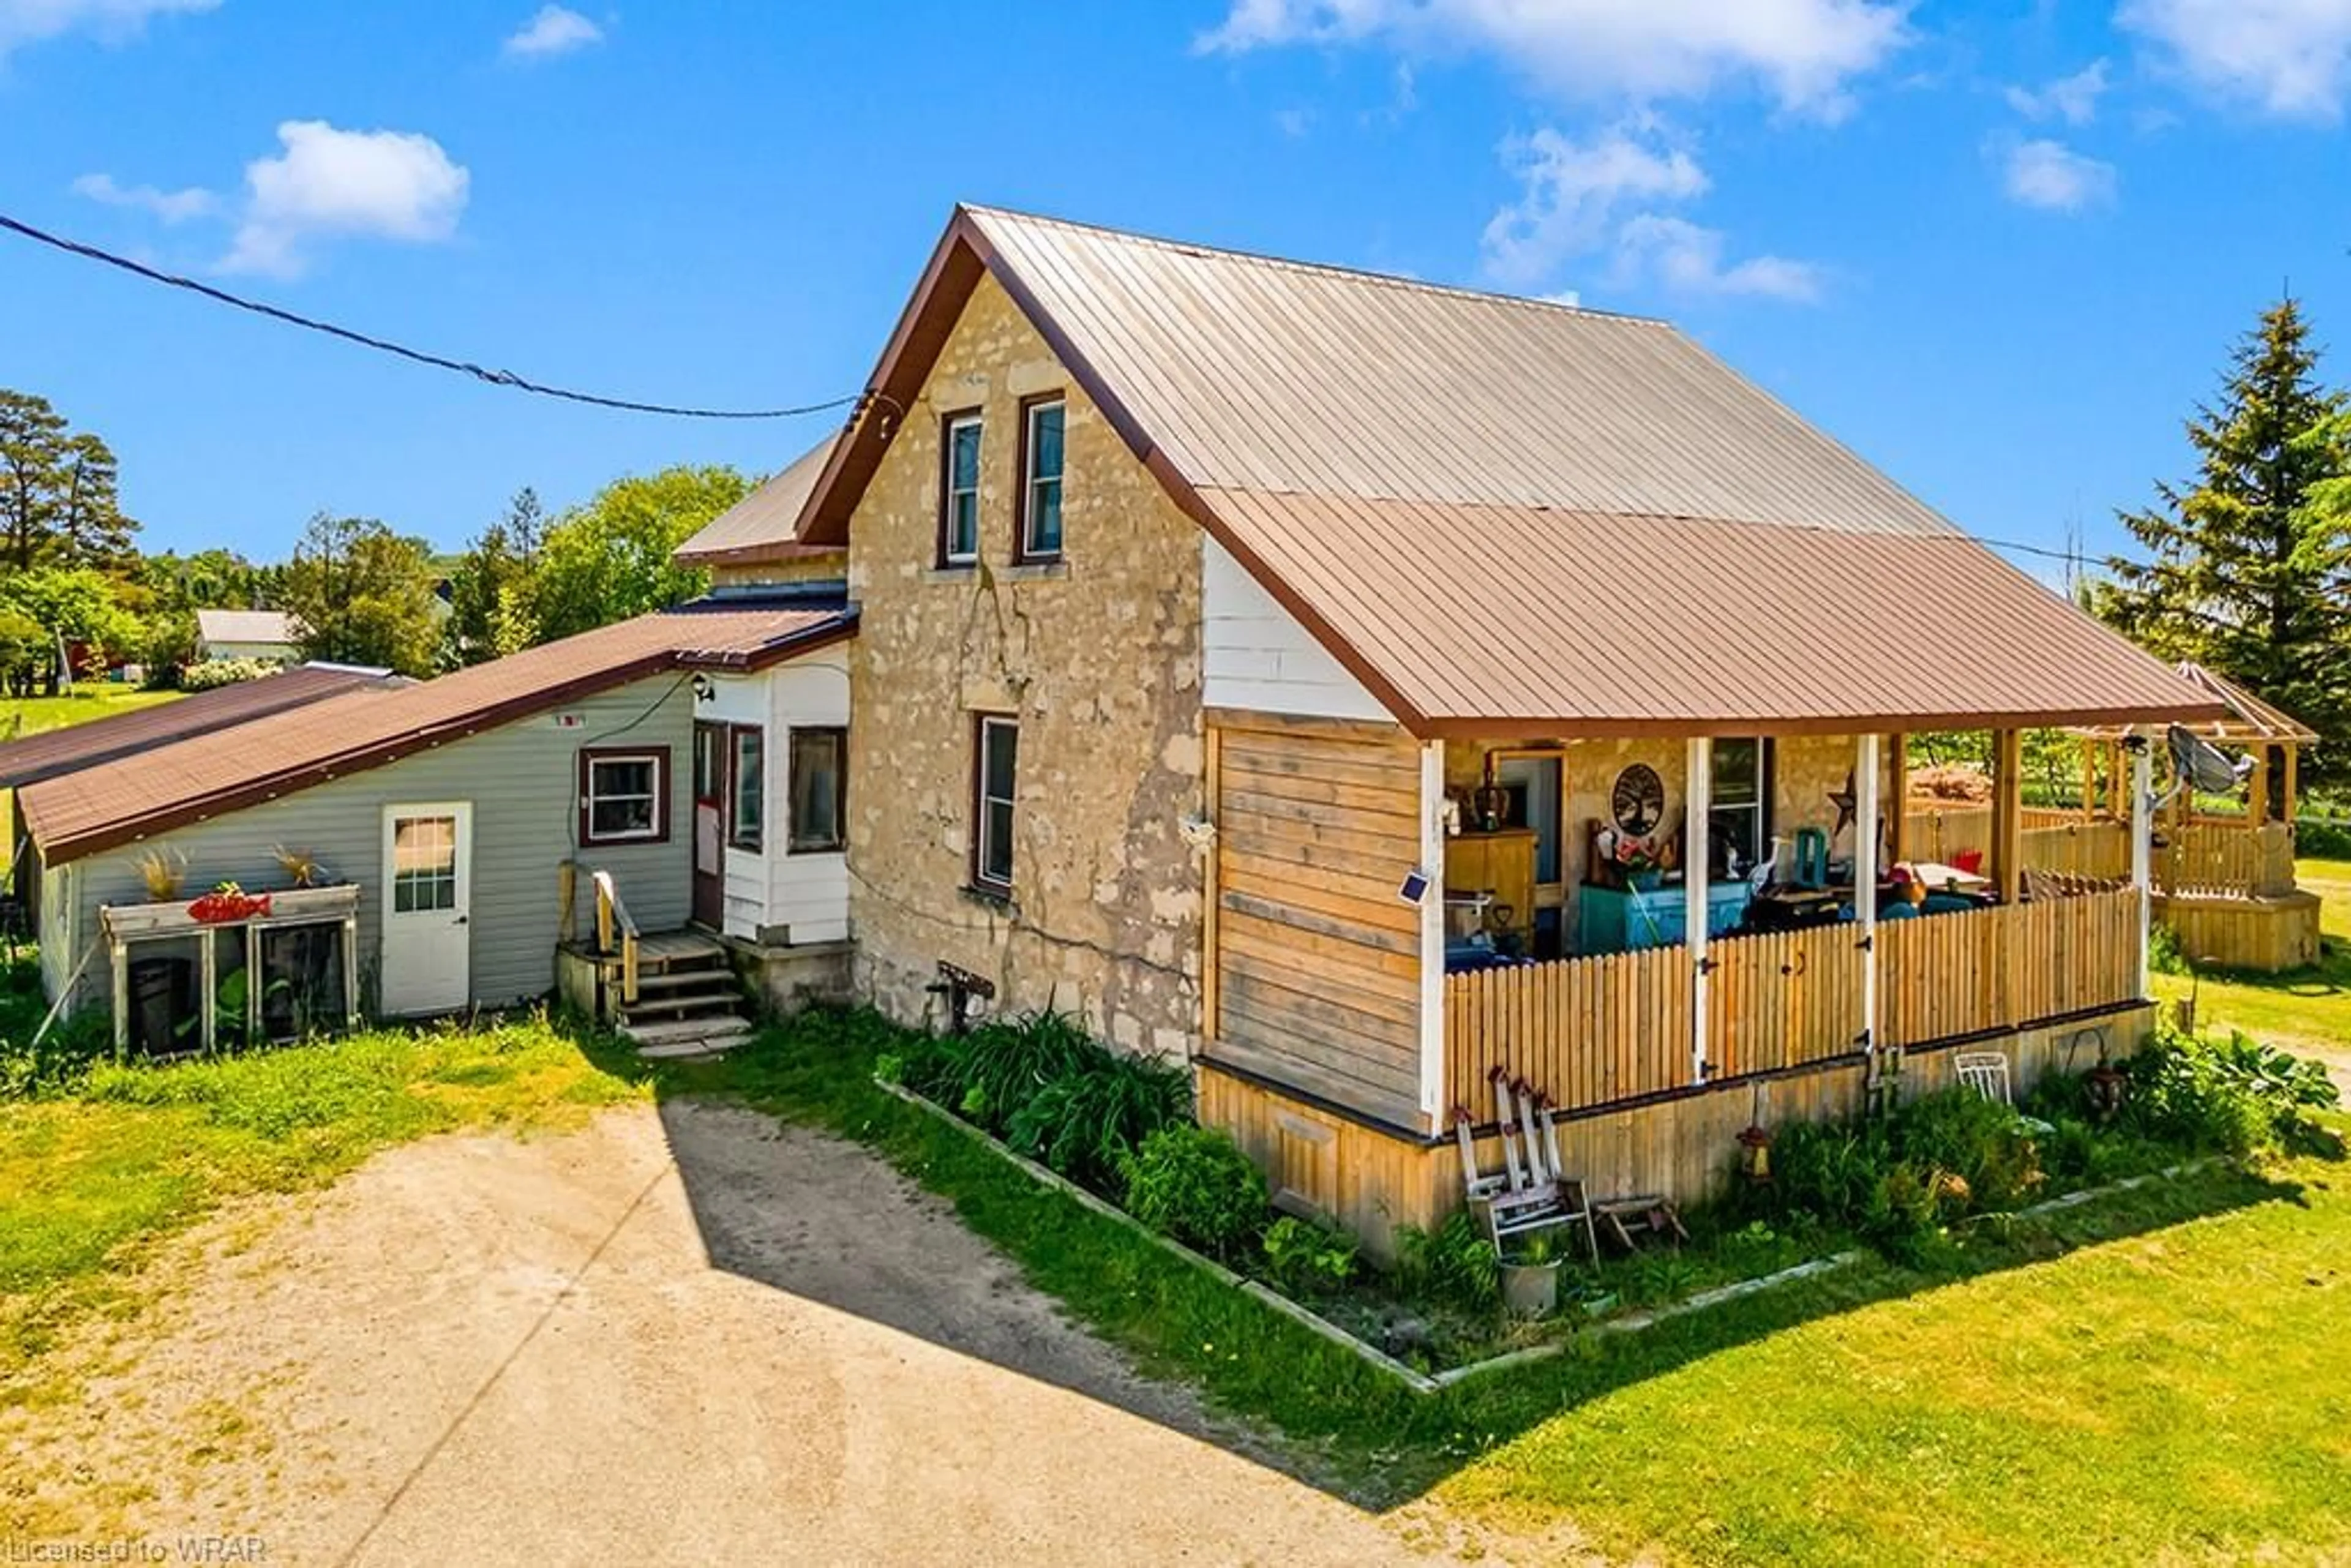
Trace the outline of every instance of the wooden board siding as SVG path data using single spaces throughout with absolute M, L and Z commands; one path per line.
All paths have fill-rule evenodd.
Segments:
M 1284 1211 L 1322 1217 L 1359 1235 L 1375 1258 L 1393 1259 L 1393 1228 L 1403 1223 L 1427 1228 L 1460 1202 L 1458 1158 L 1449 1145 L 1427 1146 L 1423 1142 L 1384 1134 L 1315 1105 L 1223 1071 L 1204 1061 L 1197 1071 L 1198 1113 L 1204 1124 L 1225 1129 L 1268 1176 L 1271 1196 Z
M 1420 861 L 1419 752 L 1401 732 L 1364 726 L 1273 725 L 1221 725 L 1214 731 L 1216 838 L 1212 1055 L 1384 1120 L 1412 1126 L 1419 1124 L 1421 932 L 1419 909 L 1398 897 L 1398 885 Z
M 1562 1108 L 1577 1109 L 1678 1087 L 1689 1082 L 1690 983 L 1687 950 L 1677 946 L 1553 961 L 1523 967 L 1490 969 L 1446 977 L 1447 1123 L 1457 1106 L 1480 1123 L 1491 1117 L 1490 1073 L 1498 1068 L 1535 1086 Z
M 2273 973 L 2314 963 L 2319 956 L 2321 902 L 2315 894 L 2299 892 L 2278 897 L 2158 895 L 2154 904 L 2154 918 L 2178 934 L 2181 953 L 2199 964 Z

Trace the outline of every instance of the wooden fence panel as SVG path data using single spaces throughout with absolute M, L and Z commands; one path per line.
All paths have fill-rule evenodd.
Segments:
M 2030 1023 L 2137 998 L 2137 894 L 2126 890 L 1886 923 L 1879 928 L 1881 1030 L 1888 1044 L 1912 1045 Z
M 1708 945 L 1714 966 L 1709 981 L 1709 1052 L 1714 1078 L 1773 1071 L 1840 1055 L 1856 1049 L 1860 1031 L 1861 957 L 1856 926 L 1842 925 L 1723 939 Z
M 2257 828 L 2247 822 L 2204 821 L 2164 828 L 2165 844 L 2156 852 L 2154 865 L 2157 889 L 2161 893 L 2204 896 L 2279 896 L 2293 892 L 2296 886 L 2291 831 L 2283 824 L 2272 823 Z
M 1688 1079 L 1690 1000 L 1686 951 L 1675 946 L 1449 975 L 1445 985 L 1447 1091 L 1451 1104 L 1464 1107 L 1480 1123 L 1491 1117 L 1490 1072 L 1497 1068 L 1527 1080 L 1564 1110 L 1605 1103 L 1678 1086 Z

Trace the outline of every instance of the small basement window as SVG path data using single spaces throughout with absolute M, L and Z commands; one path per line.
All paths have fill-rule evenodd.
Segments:
M 667 841 L 668 835 L 669 748 L 658 747 L 584 749 L 580 754 L 580 843 L 589 845 Z
M 942 565 L 967 565 L 976 562 L 978 553 L 980 455 L 982 421 L 978 413 L 950 415 L 945 421 L 939 555 Z
M 757 852 L 763 846 L 765 789 L 764 766 L 764 729 L 755 726 L 739 726 L 730 728 L 730 780 L 727 841 L 734 847 Z
M 839 727 L 796 727 L 789 731 L 789 784 L 788 853 L 840 852 L 845 845 L 846 730 Z
M 977 721 L 973 877 L 976 887 L 1008 896 L 1011 892 L 1018 737 L 1018 723 L 1008 716 L 981 716 Z

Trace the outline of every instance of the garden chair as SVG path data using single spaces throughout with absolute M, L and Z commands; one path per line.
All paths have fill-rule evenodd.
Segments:
M 1476 1155 L 1472 1117 L 1466 1108 L 1456 1107 L 1454 1127 L 1463 1169 L 1466 1195 L 1486 1221 L 1490 1239 L 1499 1250 L 1509 1238 L 1556 1228 L 1582 1225 L 1593 1262 L 1598 1262 L 1597 1236 L 1583 1182 L 1562 1175 L 1554 1119 L 1547 1102 L 1538 1092 L 1498 1068 L 1491 1076 L 1495 1099 L 1495 1116 L 1505 1167 L 1499 1172 L 1481 1172 Z
M 1954 1058 L 1955 1071 L 1960 1084 L 1972 1089 L 1985 1098 L 2013 1108 L 2009 1060 L 2005 1053 L 1998 1051 L 1962 1051 Z

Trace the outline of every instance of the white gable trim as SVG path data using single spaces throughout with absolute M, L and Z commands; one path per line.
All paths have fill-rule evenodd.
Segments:
M 1207 706 L 1338 719 L 1392 722 L 1395 716 L 1243 568 L 1221 544 L 1203 530 L 1203 699 Z

